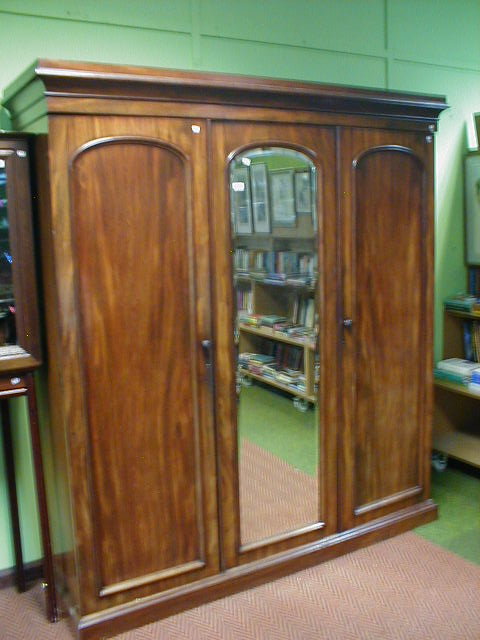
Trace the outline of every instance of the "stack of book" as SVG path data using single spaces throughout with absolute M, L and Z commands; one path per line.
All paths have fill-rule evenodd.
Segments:
M 469 312 L 472 312 L 474 308 L 477 308 L 479 302 L 475 295 L 460 293 L 449 297 L 444 301 L 444 305 L 446 309 Z
M 238 315 L 238 322 L 250 326 L 259 327 L 261 323 L 262 316 L 258 314 L 254 314 L 244 311 L 240 311 Z
M 244 352 L 239 354 L 238 359 L 238 364 L 240 371 L 248 371 L 269 380 L 274 380 L 301 391 L 305 391 L 305 376 L 303 372 L 303 349 L 294 346 L 279 344 L 270 345 L 270 353 L 256 353 Z M 267 346 L 265 351 L 269 350 Z
M 260 325 L 273 328 L 277 325 L 282 325 L 287 322 L 287 318 L 285 316 L 273 315 L 260 315 Z
M 476 370 L 480 376 L 480 363 L 458 358 L 450 358 L 438 362 L 436 367 L 434 369 L 434 378 L 465 385 L 469 385 L 472 380 L 472 375 Z
M 251 354 L 250 358 L 248 362 L 248 370 L 258 375 L 263 375 L 263 367 L 266 365 L 270 365 L 275 362 L 275 358 L 272 356 L 264 354 L 254 353 L 256 354 Z
M 316 253 L 289 251 L 269 251 L 239 247 L 235 249 L 233 259 L 236 277 L 247 276 L 270 284 L 281 285 L 302 286 L 309 285 L 315 281 L 318 267 Z

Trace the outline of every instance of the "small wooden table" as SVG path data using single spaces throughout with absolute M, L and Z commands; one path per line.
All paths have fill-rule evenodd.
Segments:
M 3 435 L 5 460 L 14 545 L 16 577 L 17 588 L 21 592 L 25 591 L 26 583 L 21 541 L 20 528 L 12 439 L 9 400 L 15 397 L 26 396 L 27 400 L 31 442 L 33 457 L 37 499 L 39 510 L 41 533 L 43 548 L 43 574 L 46 596 L 46 611 L 48 619 L 52 622 L 56 621 L 58 616 L 55 587 L 53 577 L 53 564 L 48 515 L 39 429 L 37 404 L 34 377 L 32 372 L 26 373 L 22 372 L 17 375 L 10 373 L 6 376 L 0 377 L 0 411 Z

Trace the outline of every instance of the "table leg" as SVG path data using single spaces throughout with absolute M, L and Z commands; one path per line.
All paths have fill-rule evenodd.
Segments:
M 7 475 L 8 489 L 12 527 L 14 547 L 16 579 L 17 588 L 20 593 L 26 590 L 26 584 L 23 560 L 17 495 L 16 486 L 15 467 L 12 440 L 9 405 L 8 399 L 0 399 L 0 412 L 1 416 L 4 450 L 6 471 Z
M 44 580 L 46 587 L 47 618 L 53 623 L 58 620 L 58 614 L 56 594 L 54 579 L 53 562 L 48 514 L 44 477 L 43 462 L 42 458 L 35 387 L 34 377 L 32 373 L 25 375 L 27 391 L 27 397 L 33 457 L 37 489 L 37 497 L 39 509 L 40 520 L 43 548 L 43 564 Z

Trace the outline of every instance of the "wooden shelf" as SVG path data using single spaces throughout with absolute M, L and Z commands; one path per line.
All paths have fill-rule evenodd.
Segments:
M 479 429 L 479 435 L 463 432 L 459 430 L 451 431 L 435 431 L 433 439 L 433 448 L 454 458 L 480 468 L 480 427 Z
M 432 446 L 436 450 L 461 461 L 476 467 L 480 467 L 480 393 L 471 390 L 465 385 L 435 378 L 435 399 Z M 444 358 L 464 357 L 464 320 L 480 320 L 480 314 L 452 309 L 445 309 L 444 336 Z
M 447 381 L 441 380 L 435 380 L 434 382 L 435 386 L 455 393 L 480 400 L 480 393 L 475 392 L 470 390 L 467 386 Z
M 480 312 L 474 312 L 476 313 L 470 312 L 461 311 L 450 309 L 446 309 L 445 311 L 448 315 L 465 319 L 475 320 L 479 320 L 480 322 Z
M 238 325 L 239 330 L 259 336 L 282 342 L 311 350 L 315 350 L 315 345 L 313 342 L 287 336 L 281 332 L 275 331 L 268 327 L 256 327 L 243 324 Z
M 288 385 L 282 383 L 274 379 L 270 378 L 251 372 L 247 370 L 242 370 L 241 374 L 251 378 L 265 383 L 279 389 L 287 392 L 291 394 L 304 399 L 316 405 L 316 397 L 305 393 Z
M 313 283 L 292 282 L 279 280 L 280 281 L 268 281 L 268 278 L 260 278 L 248 275 L 249 274 L 235 274 L 235 282 L 246 282 L 264 286 L 276 288 L 280 290 L 291 289 L 313 293 L 316 286 L 315 282 Z

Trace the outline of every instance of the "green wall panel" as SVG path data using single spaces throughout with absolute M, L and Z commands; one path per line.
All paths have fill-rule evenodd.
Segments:
M 0 42 L 3 33 L 17 34 L 13 40 L 11 35 L 8 42 L 19 40 L 27 46 L 17 46 L 13 57 L 7 47 L 2 51 L 1 44 L 2 59 L 8 59 L 10 64 L 0 64 L 0 86 L 4 87 L 12 81 L 38 57 L 75 60 L 112 62 L 163 67 L 192 68 L 192 39 L 190 34 L 157 30 L 136 29 L 127 27 L 77 22 L 66 22 L 54 19 L 0 13 Z
M 388 44 L 395 57 L 407 60 L 421 60 L 435 64 L 480 69 L 480 2 L 476 0 L 388 0 Z
M 365 0 L 361 2 L 350 0 L 323 1 L 299 0 L 293 2 L 273 0 L 243 0 L 239 2 L 211 0 L 201 0 L 201 34 L 245 40 L 253 42 L 267 42 L 337 51 L 353 51 L 366 54 L 380 55 L 385 52 L 385 15 L 384 0 Z
M 333 83 L 367 86 L 385 87 L 386 76 L 385 59 L 380 57 L 354 55 L 296 47 L 209 37 L 201 37 L 202 68 L 232 73 L 249 74 Z
M 0 452 L 0 568 L 10 567 L 14 564 L 13 541 L 11 533 L 11 520 L 8 505 L 8 489 L 3 450 L 3 440 L 0 435 L 0 441 L 2 448 Z
M 140 2 L 131 2 L 131 0 L 115 0 L 111 1 L 93 0 L 64 0 L 60 2 L 56 0 L 0 0 L 0 11 L 9 12 L 23 16 L 40 16 L 54 18 L 64 21 L 74 21 L 99 23 L 175 31 L 191 32 L 191 0 L 176 0 L 172 1 L 158 0 L 144 0 Z
M 24 559 L 28 561 L 39 557 L 41 548 L 38 521 L 38 511 L 36 501 L 32 456 L 25 398 L 10 401 L 12 430 L 12 438 L 15 455 L 16 479 L 17 492 Z M 11 532 L 11 523 L 8 506 L 7 495 L 7 482 L 4 467 L 4 456 L 2 451 L 0 466 L 0 523 L 0 568 L 9 567 L 14 564 L 13 542 Z
M 441 115 L 438 132 L 436 136 L 436 170 L 435 197 L 436 203 L 436 244 L 435 267 L 436 294 L 435 299 L 435 360 L 442 358 L 443 334 L 443 300 L 449 295 L 466 289 L 467 275 L 464 260 L 464 250 L 463 159 L 469 148 L 476 148 L 477 143 L 472 113 L 476 104 L 480 108 L 480 72 L 475 72 L 424 64 L 402 62 L 398 61 L 392 64 L 390 71 L 391 81 L 395 88 L 446 94 L 450 108 Z

